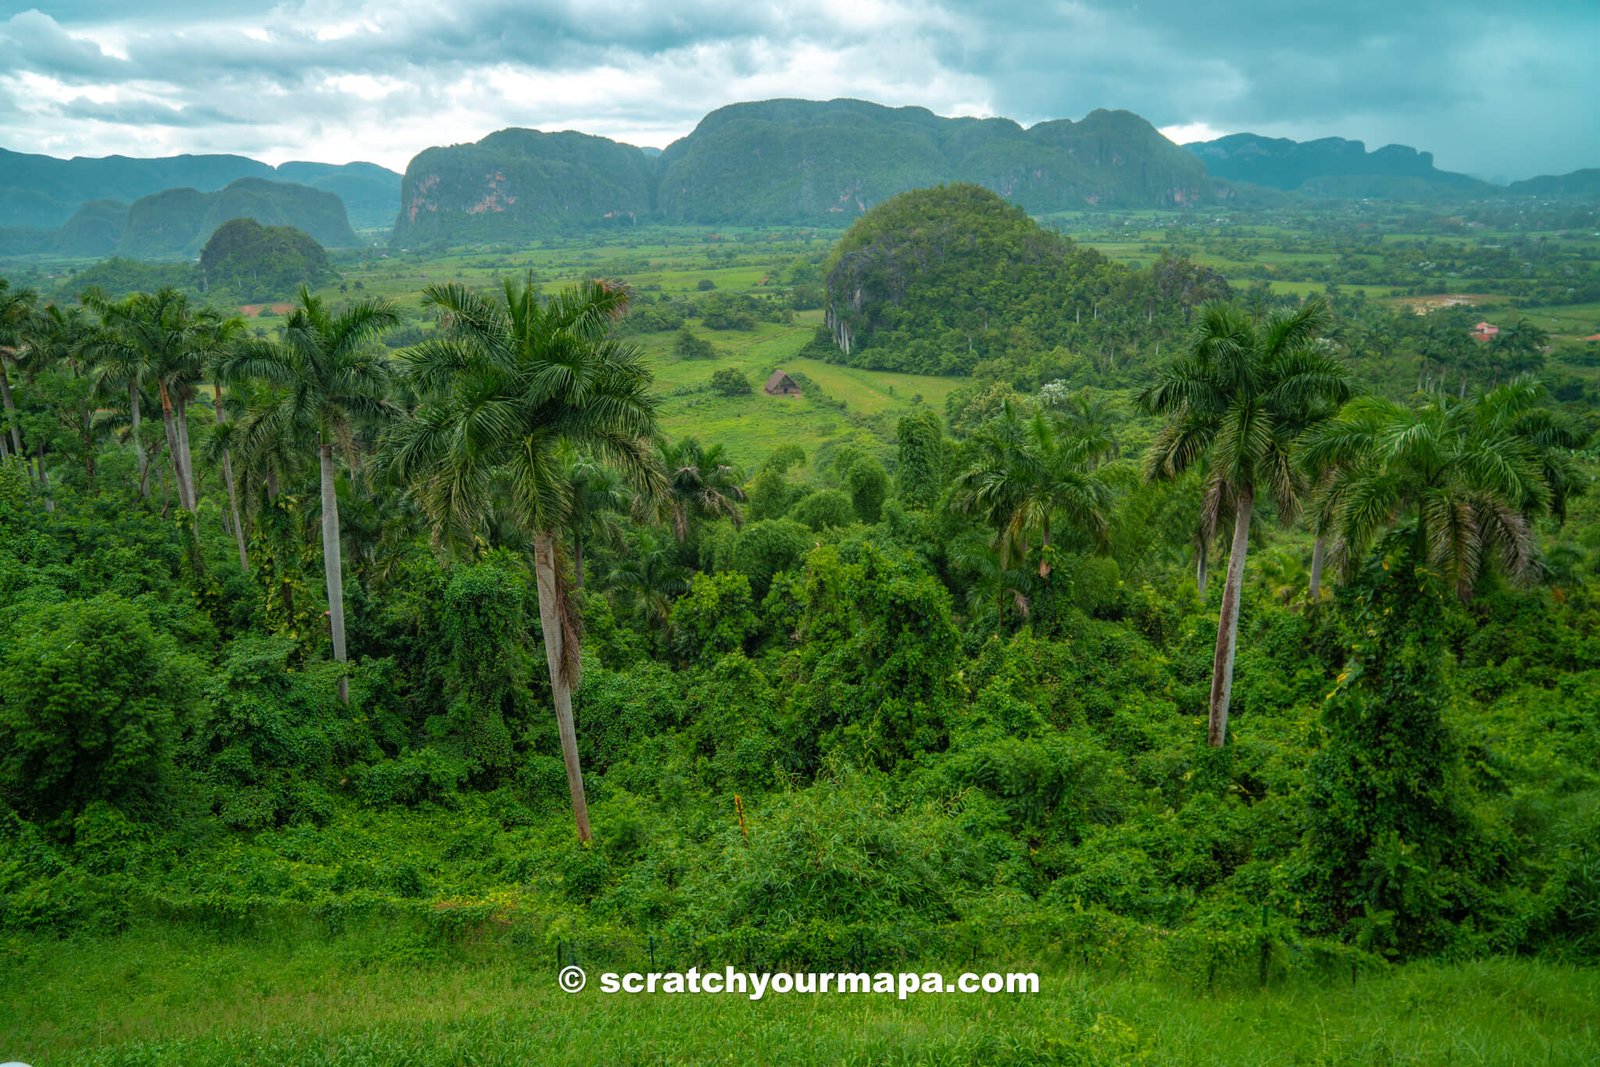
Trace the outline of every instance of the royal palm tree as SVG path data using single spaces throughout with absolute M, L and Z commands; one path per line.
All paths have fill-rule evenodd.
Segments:
M 0 277 L 0 399 L 3 405 L 11 452 L 19 456 L 25 456 L 7 365 L 14 358 L 24 339 L 38 294 L 29 288 L 13 288 L 6 279 Z
M 232 436 L 226 429 L 228 423 L 222 386 L 227 362 L 234 353 L 249 341 L 250 336 L 244 320 L 236 316 L 226 318 L 207 313 L 201 320 L 197 341 L 203 363 L 210 372 L 216 428 L 213 436 L 226 490 L 228 494 L 232 528 L 235 538 L 241 569 L 248 573 L 249 562 L 232 459 Z
M 1348 373 L 1322 340 L 1330 319 L 1326 303 L 1314 297 L 1292 311 L 1276 311 L 1259 321 L 1235 305 L 1216 303 L 1205 306 L 1198 315 L 1187 350 L 1139 398 L 1144 409 L 1168 416 L 1145 457 L 1146 478 L 1174 478 L 1194 465 L 1203 465 L 1201 532 L 1215 530 L 1223 513 L 1232 512 L 1233 526 L 1228 569 L 1221 603 L 1209 706 L 1208 743 L 1224 745 L 1236 647 L 1240 595 L 1257 492 L 1265 491 L 1275 503 L 1280 521 L 1295 517 L 1305 481 L 1293 458 L 1297 440 L 1316 413 L 1344 402 L 1350 391 Z
M 276 341 L 239 341 L 217 364 L 219 373 L 228 378 L 252 378 L 276 387 L 273 406 L 259 412 L 252 428 L 260 438 L 281 443 L 297 441 L 317 448 L 320 472 L 322 545 L 330 627 L 335 662 L 347 660 L 338 502 L 335 487 L 335 449 L 348 455 L 352 447 L 354 422 L 364 418 L 380 418 L 396 410 L 387 398 L 388 364 L 373 342 L 398 322 L 398 312 L 389 301 L 363 300 L 335 313 L 304 286 Z M 342 671 L 338 683 L 339 700 L 348 703 L 348 678 Z
M 193 514 L 197 504 L 186 422 L 186 398 L 200 374 L 199 321 L 184 295 L 170 286 L 152 294 L 137 293 L 117 302 L 93 292 L 86 294 L 83 301 L 99 315 L 103 328 L 98 344 L 98 357 L 110 375 L 128 381 L 132 429 L 137 448 L 139 424 L 139 397 L 144 381 L 153 381 L 158 388 L 168 451 L 182 507 Z M 147 474 L 141 469 L 141 488 L 147 484 Z
M 578 837 L 586 842 L 591 836 L 571 706 L 572 691 L 579 681 L 580 618 L 560 559 L 560 547 L 572 530 L 574 490 L 564 458 L 576 449 L 611 465 L 646 499 L 658 499 L 665 486 L 650 443 L 656 432 L 656 402 L 649 392 L 651 377 L 639 349 L 614 337 L 614 322 L 627 310 L 626 289 L 600 281 L 569 288 L 546 302 L 531 281 L 507 280 L 499 299 L 489 299 L 458 285 L 428 286 L 424 303 L 441 313 L 440 331 L 404 355 L 409 382 L 425 399 L 412 418 L 394 426 L 387 440 L 386 465 L 406 483 L 440 539 L 455 546 L 470 545 L 497 505 L 502 503 L 531 537 L 542 633 Z
M 1096 469 L 1105 447 L 1098 435 L 1077 436 L 1056 416 L 1042 409 L 1029 417 L 1020 416 L 1007 402 L 1000 415 L 983 426 L 973 438 L 974 458 L 955 483 L 953 501 L 955 510 L 978 518 L 995 531 L 994 545 L 1004 569 L 1038 551 L 1038 576 L 1048 578 L 1052 569 L 1054 520 L 1063 518 L 1070 527 L 1099 542 L 1106 533 L 1111 492 L 1102 469 Z
M 101 407 L 100 380 L 94 362 L 99 329 L 82 308 L 50 304 L 37 312 L 18 355 L 30 382 L 41 381 L 40 399 L 58 426 L 74 441 L 78 458 L 83 466 L 86 485 L 92 493 L 95 485 L 97 452 L 106 432 L 108 417 L 98 412 Z M 45 490 L 47 511 L 55 508 L 48 489 L 49 481 L 42 454 L 47 438 L 55 435 L 40 433 L 36 445 L 40 452 L 40 485 Z
M 1566 499 L 1580 487 L 1569 453 L 1582 442 L 1541 406 L 1542 388 L 1530 379 L 1520 379 L 1464 401 L 1436 391 L 1416 408 L 1371 396 L 1353 401 L 1338 416 L 1313 432 L 1306 443 L 1307 461 L 1327 465 L 1333 472 L 1317 501 L 1347 562 L 1359 560 L 1387 527 L 1409 521 L 1414 523 L 1414 559 L 1445 576 L 1463 598 L 1469 597 L 1492 559 L 1511 577 L 1524 580 L 1536 571 L 1533 522 L 1543 513 L 1564 516 Z
M 683 542 L 699 521 L 726 518 L 737 528 L 742 525 L 741 505 L 746 499 L 737 469 L 728 461 L 721 443 L 704 448 L 694 437 L 687 437 L 673 443 L 661 443 L 659 456 L 667 477 L 667 494 L 664 501 L 668 521 L 677 540 Z

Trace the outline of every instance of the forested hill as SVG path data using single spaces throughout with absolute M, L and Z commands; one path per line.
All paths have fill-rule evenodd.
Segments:
M 0 149 L 0 227 L 25 227 L 47 231 L 66 224 L 88 201 L 115 200 L 126 203 L 170 189 L 190 188 L 204 192 L 217 192 L 242 177 L 290 181 L 336 193 L 343 201 L 360 226 L 390 226 L 398 204 L 400 175 L 371 163 L 327 164 L 290 162 L 278 167 L 239 155 L 183 155 L 154 158 L 106 157 L 61 159 Z
M 656 161 L 639 149 L 604 138 L 573 132 L 550 133 L 506 128 L 475 143 L 427 149 L 412 160 L 404 177 L 395 236 L 398 241 L 460 240 L 520 237 L 612 219 L 632 221 L 652 211 Z
M 1132 112 L 1095 110 L 1079 122 L 1061 119 L 1026 128 L 1009 119 L 944 118 L 920 107 L 891 108 L 855 100 L 813 101 L 779 100 L 731 105 L 709 114 L 689 136 L 671 145 L 664 153 L 658 206 L 665 217 L 675 221 L 708 223 L 849 220 L 898 192 L 949 182 L 969 182 L 990 188 L 1034 213 L 1088 206 L 1167 207 L 1183 205 L 1208 196 L 1205 169 Z
M 100 257 L 114 255 L 146 259 L 192 258 L 220 226 L 232 219 L 252 219 L 266 226 L 292 226 L 306 232 L 326 247 L 351 247 L 358 242 L 339 195 L 294 183 L 244 177 L 215 192 L 205 192 L 192 188 L 169 189 L 130 203 L 102 199 L 82 205 L 67 223 L 54 231 L 19 228 L 0 229 L 0 254 L 45 254 Z
M 1494 194 L 1502 189 L 1462 174 L 1436 169 L 1431 153 L 1400 145 L 1388 145 L 1368 153 L 1363 142 L 1334 137 L 1302 142 L 1241 132 L 1210 141 L 1186 144 L 1185 148 L 1203 162 L 1211 177 L 1283 190 L 1293 190 L 1320 195 L 1411 199 L 1444 196 Z
M 464 239 L 491 234 L 546 232 L 552 227 L 655 220 L 696 224 L 845 223 L 899 192 L 958 180 L 983 185 L 1034 212 L 1091 206 L 1172 207 L 1210 197 L 1204 165 L 1160 135 L 1147 121 L 1126 111 L 1094 111 L 1079 122 L 1053 120 L 1027 129 L 1008 119 L 942 118 L 921 107 L 891 108 L 855 100 L 780 100 L 730 105 L 711 113 L 688 135 L 659 154 L 584 134 L 505 130 L 474 144 L 428 149 L 408 166 L 396 240 Z

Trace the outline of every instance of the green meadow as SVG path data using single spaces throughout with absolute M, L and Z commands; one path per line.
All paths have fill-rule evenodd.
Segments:
M 1354 982 L 1298 980 L 1270 988 L 1195 989 L 1129 976 L 1018 961 L 992 962 L 998 970 L 1040 970 L 1038 995 L 768 995 L 757 1003 L 737 995 L 604 994 L 594 965 L 584 991 L 570 995 L 556 988 L 554 958 L 536 949 L 462 943 L 447 951 L 407 956 L 376 937 L 230 939 L 170 925 L 104 938 L 0 940 L 0 1054 L 35 1065 L 217 1065 L 518 1064 L 1129 1064 L 1506 1065 L 1591 1065 L 1600 1057 L 1600 973 L 1512 959 L 1450 965 L 1424 962 Z M 934 959 L 907 969 L 959 971 Z M 643 959 L 618 963 L 618 969 L 649 969 Z

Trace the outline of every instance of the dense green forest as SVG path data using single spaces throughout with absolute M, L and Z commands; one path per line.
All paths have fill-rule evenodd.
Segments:
M 806 967 L 1016 963 L 1206 997 L 1265 985 L 1348 989 L 1435 967 L 1545 966 L 1549 972 L 1486 971 L 1562 1004 L 1600 949 L 1600 501 L 1594 494 L 1594 384 L 1580 347 L 1509 315 L 1493 341 L 1473 337 L 1470 306 L 1417 315 L 1347 287 L 1295 294 L 1226 271 L 1229 259 L 1314 271 L 1255 252 L 1266 234 L 1175 232 L 1134 242 L 1138 261 L 1059 236 L 983 190 L 957 186 L 892 199 L 834 243 L 795 239 L 783 259 L 721 239 L 668 289 L 649 252 L 623 249 L 605 281 L 543 286 L 491 252 L 469 285 L 430 265 L 419 297 L 386 291 L 404 259 L 352 264 L 340 291 L 302 291 L 285 316 L 250 324 L 124 262 L 130 292 L 64 278 L 48 299 L 16 279 L 0 288 L 5 423 L 0 487 L 0 915 L 18 1004 L 46 1013 L 19 982 L 116 936 L 359 946 L 361 968 L 493 951 L 603 960 Z M 826 414 L 836 372 L 866 367 L 964 376 L 886 387 L 894 406 L 838 435 L 763 445 L 694 430 L 717 405 L 756 405 L 769 366 L 731 351 L 817 326 L 856 290 L 850 354 L 826 326 L 806 350 L 859 366 L 794 369 L 807 409 Z M 960 1033 L 962 1056 L 1014 1062 L 1080 1061 L 1038 1022 L 1005 1051 Z M 1585 254 L 1531 241 L 1528 278 L 1584 279 Z M 1095 1022 L 1134 1011 L 1112 990 L 1069 1009 Z M 1097 1028 L 1095 1049 L 1138 1053 L 1138 1038 Z M 1555 1060 L 1595 1048 L 1579 1027 Z M 1345 256 L 1336 236 L 1293 254 Z M 1355 1060 L 1397 1054 L 1378 1037 Z M 201 1063 L 201 1049 L 144 1052 Z

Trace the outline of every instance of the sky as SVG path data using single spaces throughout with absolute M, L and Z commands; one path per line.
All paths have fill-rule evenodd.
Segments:
M 268 0 L 0 0 L 0 147 L 59 156 L 229 151 L 265 160 L 372 161 L 400 170 L 426 146 L 473 141 L 504 126 L 578 130 L 663 148 L 718 105 L 778 97 L 852 97 L 892 105 L 921 105 L 943 115 L 1007 116 L 1023 123 L 1081 116 L 1097 107 L 1125 108 L 1141 114 L 1179 143 L 1242 131 L 1301 139 L 1337 136 L 1433 151 L 1438 166 L 1500 181 L 1600 165 L 1600 0 L 1283 0 L 1256 2 L 1077 0 L 826 0 L 805 4 L 710 0 L 322 0 L 273 4 Z

